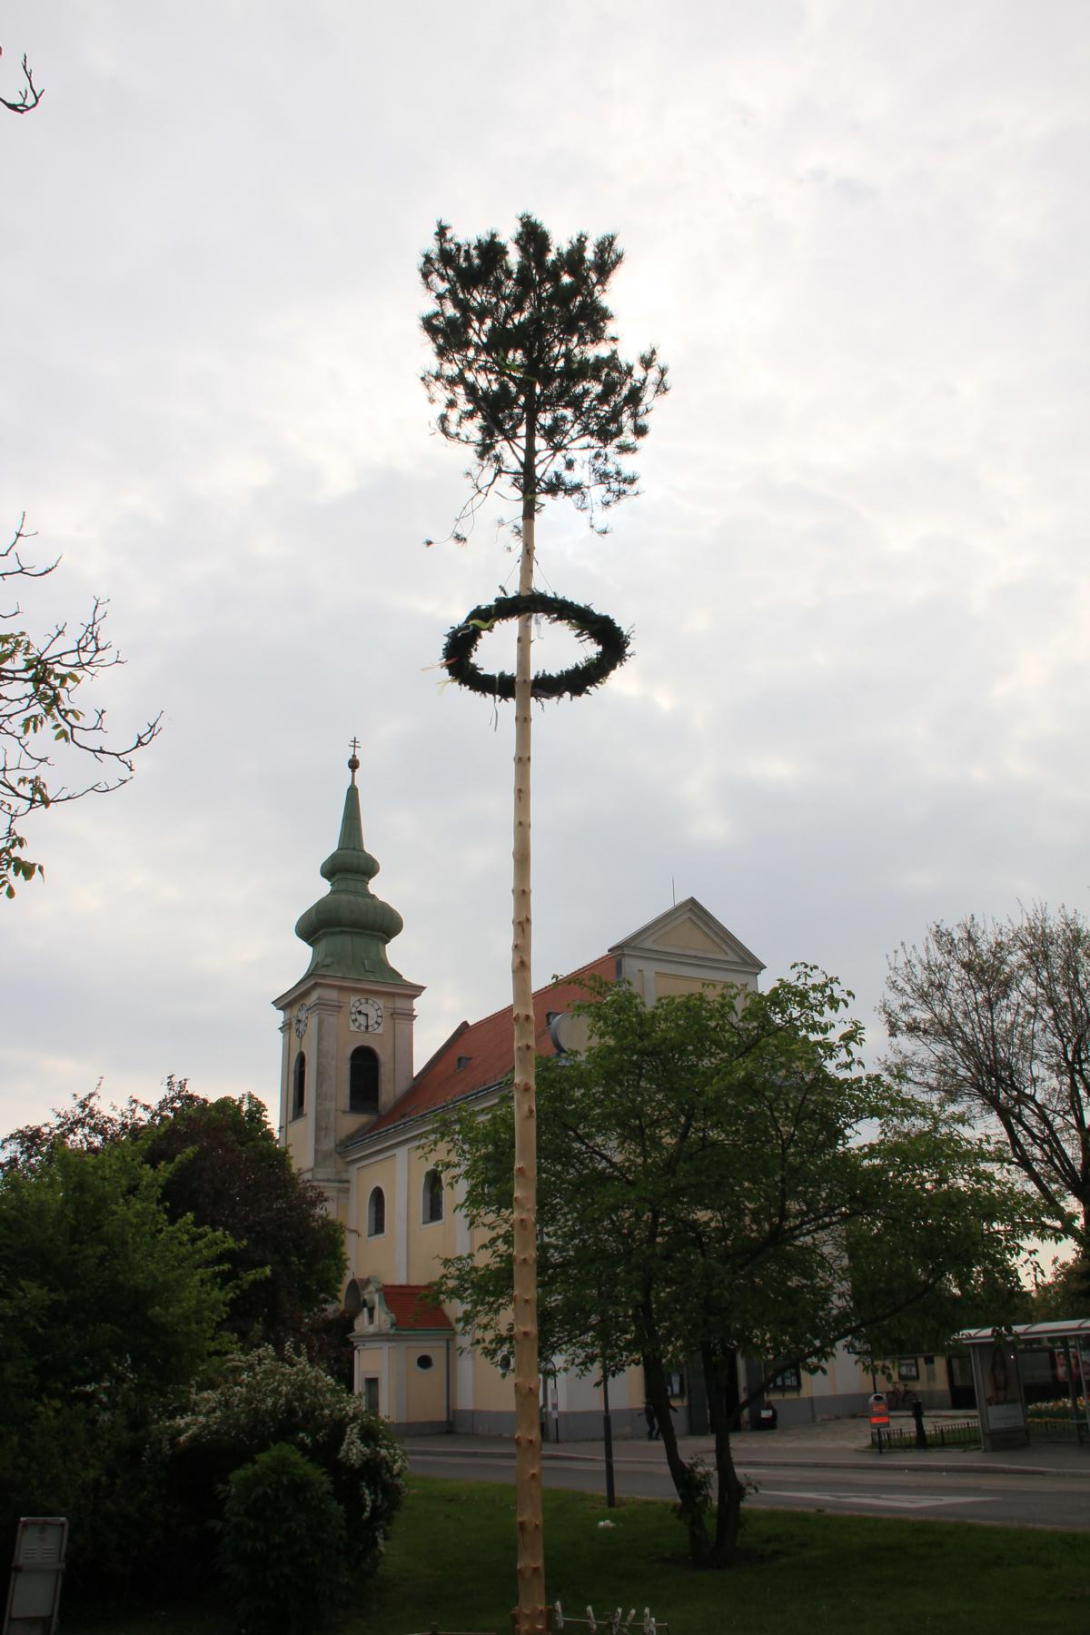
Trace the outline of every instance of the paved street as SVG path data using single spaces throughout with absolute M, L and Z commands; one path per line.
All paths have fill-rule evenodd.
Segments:
M 770 1433 L 741 1433 L 733 1440 L 738 1469 L 759 1485 L 751 1503 L 762 1507 L 982 1522 L 1004 1525 L 1090 1529 L 1090 1450 L 1069 1445 L 1040 1445 L 1001 1454 L 946 1450 L 910 1451 L 880 1457 L 868 1446 L 869 1426 L 862 1420 L 844 1420 Z M 414 1473 L 468 1480 L 512 1481 L 515 1469 L 512 1444 L 495 1438 L 454 1436 L 410 1439 L 407 1445 Z M 627 1439 L 615 1446 L 616 1489 L 620 1497 L 674 1497 L 661 1444 Z M 544 1464 L 545 1485 L 605 1493 L 603 1444 L 582 1442 L 546 1448 Z M 687 1438 L 681 1443 L 687 1459 L 700 1452 L 711 1461 L 710 1438 Z

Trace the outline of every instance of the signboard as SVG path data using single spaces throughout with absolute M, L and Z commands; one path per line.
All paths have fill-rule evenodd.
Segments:
M 1007 1339 L 994 1338 L 972 1344 L 970 1349 L 984 1451 L 994 1451 L 1028 1442 L 1028 1431 L 1015 1347 Z
M 53 1635 L 56 1626 L 65 1556 L 68 1525 L 66 1518 L 20 1518 L 2 1635 Z
M 993 1403 L 986 1403 L 987 1426 L 990 1430 L 1023 1429 L 1026 1423 L 1025 1416 L 1020 1401 Z

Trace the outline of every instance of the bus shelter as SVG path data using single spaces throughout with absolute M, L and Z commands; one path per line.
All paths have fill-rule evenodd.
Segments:
M 989 1452 L 1026 1444 L 1030 1438 L 1033 1420 L 1027 1412 L 1027 1402 L 1042 1401 L 1042 1391 L 1054 1398 L 1066 1396 L 1072 1430 L 1072 1439 L 1090 1447 L 1090 1393 L 1087 1389 L 1087 1370 L 1090 1365 L 1090 1319 L 1058 1320 L 1016 1325 L 1009 1329 L 984 1328 L 961 1331 L 954 1339 L 956 1344 L 966 1347 L 970 1357 L 984 1449 Z M 1037 1359 L 1047 1358 L 1044 1368 Z

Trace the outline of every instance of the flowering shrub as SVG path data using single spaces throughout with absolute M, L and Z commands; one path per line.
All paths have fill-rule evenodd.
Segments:
M 1040 1401 L 1028 1405 L 1027 1411 L 1030 1418 L 1071 1418 L 1071 1402 L 1068 1396 L 1049 1401 Z M 1079 1395 L 1076 1400 L 1077 1410 L 1080 1415 L 1085 1415 L 1086 1409 L 1085 1399 Z
M 384 1425 L 364 1408 L 362 1401 L 297 1352 L 280 1356 L 269 1346 L 229 1358 L 217 1388 L 195 1394 L 190 1411 L 165 1425 L 174 1496 L 190 1526 L 200 1526 L 219 1518 L 222 1492 L 231 1474 L 277 1443 L 290 1444 L 327 1475 L 346 1516 L 349 1558 L 355 1571 L 374 1570 L 383 1550 L 387 1532 L 404 1494 L 407 1462 L 400 1446 Z

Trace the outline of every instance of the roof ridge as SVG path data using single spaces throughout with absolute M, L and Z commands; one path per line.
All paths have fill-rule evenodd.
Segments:
M 544 994 L 551 988 L 572 980 L 610 957 L 609 949 L 593 958 L 571 972 L 560 975 L 555 975 L 545 984 L 533 990 L 534 999 Z M 472 1022 L 466 1023 L 463 1027 L 473 1030 L 513 1009 L 513 1001 Z M 441 1052 L 454 1039 L 453 1033 L 444 1046 L 439 1047 Z

